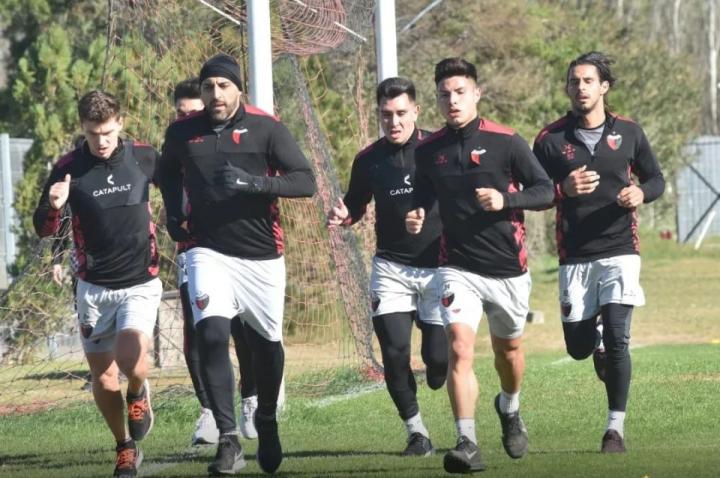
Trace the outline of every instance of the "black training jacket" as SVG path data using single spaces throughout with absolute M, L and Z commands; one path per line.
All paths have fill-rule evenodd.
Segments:
M 640 179 L 639 187 L 644 191 L 644 202 L 650 202 L 658 198 L 664 191 L 665 183 L 661 170 L 642 129 L 632 120 L 614 115 L 607 115 L 602 136 L 593 153 L 573 134 L 578 120 L 571 112 L 543 129 L 535 139 L 534 152 L 555 183 L 556 203 L 556 236 L 560 264 L 585 262 L 620 255 L 639 253 L 638 228 L 636 209 L 628 209 L 617 204 L 617 197 L 621 189 L 634 183 L 633 173 Z M 575 197 L 568 197 L 563 194 L 561 184 L 568 174 L 586 164 L 588 170 L 595 170 L 600 177 L 598 186 L 592 193 Z
M 167 129 L 160 164 L 161 187 L 169 220 L 184 221 L 183 202 L 183 187 L 186 191 L 191 214 L 189 219 L 190 231 L 197 245 L 231 256 L 252 259 L 271 259 L 281 256 L 284 250 L 283 233 L 279 220 L 278 197 L 310 197 L 316 189 L 314 176 L 307 160 L 285 126 L 276 118 L 251 105 L 241 105 L 238 111 L 221 132 L 216 134 L 207 112 L 202 111 L 174 122 Z M 254 194 L 229 190 L 214 184 L 214 175 L 227 161 L 251 175 L 269 177 L 270 192 Z
M 344 200 L 350 214 L 345 223 L 349 225 L 358 221 L 365 214 L 368 203 L 375 198 L 375 208 L 376 256 L 402 264 L 417 267 L 437 267 L 438 263 L 441 225 L 437 207 L 433 208 L 426 216 L 423 229 L 419 235 L 412 235 L 407 232 L 405 226 L 405 216 L 413 207 L 412 196 L 415 180 L 415 149 L 420 139 L 429 136 L 428 132 L 416 129 L 405 144 L 399 146 L 382 138 L 372 144 L 359 153 L 353 162 L 348 190 Z
M 437 199 L 443 227 L 441 250 L 441 263 L 489 277 L 506 278 L 519 276 L 528 271 L 523 209 L 539 209 L 551 204 L 553 196 L 552 183 L 525 141 L 511 129 L 484 119 L 476 118 L 461 129 L 443 128 L 419 144 L 416 150 L 417 169 L 416 174 L 415 204 L 428 210 Z M 503 194 L 505 209 L 495 212 L 484 211 L 476 199 L 475 188 L 494 188 Z
M 126 288 L 146 282 L 158 275 L 158 257 L 155 226 L 152 221 L 149 200 L 149 186 L 154 179 L 158 156 L 157 151 L 149 146 L 129 141 L 121 141 L 109 159 L 105 160 L 93 156 L 86 144 L 62 157 L 54 166 L 44 187 L 33 217 L 34 227 L 40 238 L 56 234 L 61 226 L 62 210 L 55 210 L 49 205 L 48 191 L 54 183 L 64 180 L 66 173 L 71 175 L 70 191 L 68 201 L 72 216 L 73 239 L 78 267 L 77 277 L 91 283 L 113 289 Z

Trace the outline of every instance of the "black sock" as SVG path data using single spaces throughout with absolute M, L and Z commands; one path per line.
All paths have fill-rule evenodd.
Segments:
M 275 417 L 278 397 L 284 369 L 284 350 L 281 341 L 271 341 L 265 338 L 248 325 L 244 327 L 245 340 L 252 353 L 252 362 L 257 390 L 258 402 L 257 414 L 266 417 Z
M 399 313 L 391 313 L 373 317 L 373 326 L 379 342 L 383 361 L 385 381 L 389 393 L 402 419 L 406 420 L 418 414 L 419 408 L 416 396 L 417 385 L 410 364 L 410 341 L 412 328 L 413 312 L 403 312 Z
M 201 320 L 197 325 L 197 336 L 199 340 L 199 349 L 201 368 L 201 374 L 209 399 L 218 428 L 221 434 L 234 433 L 236 429 L 234 406 L 234 396 L 235 384 L 232 367 L 228 352 L 231 322 L 228 318 L 213 316 Z

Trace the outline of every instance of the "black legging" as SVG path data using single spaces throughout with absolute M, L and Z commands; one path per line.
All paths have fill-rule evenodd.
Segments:
M 240 373 L 240 393 L 242 398 L 246 398 L 252 396 L 257 395 L 257 389 L 253 367 L 252 353 L 245 337 L 246 331 L 249 327 L 243 324 L 239 317 L 235 317 L 231 323 L 231 333 L 233 338 L 235 350 L 239 365 Z
M 384 368 L 384 372 L 387 389 L 402 419 L 406 420 L 416 415 L 419 411 L 416 395 L 417 386 L 410 364 L 411 335 L 414 312 L 399 312 L 373 317 L 373 325 L 380 345 Z M 447 340 L 443 326 L 439 325 L 432 325 L 417 321 L 422 333 L 421 355 L 426 366 L 427 384 L 434 390 L 442 387 L 446 379 L 448 362 L 448 351 Z
M 188 286 L 187 282 L 180 286 L 180 293 L 184 326 L 184 335 L 183 352 L 195 393 L 202 407 L 210 409 L 210 402 L 200 372 L 200 359 L 198 349 L 198 341 L 192 315 L 192 310 L 189 297 Z M 252 369 L 252 357 L 244 336 L 244 327 L 240 319 L 237 317 L 232 320 L 231 327 L 231 332 L 240 369 L 240 392 L 243 399 L 257 394 L 256 386 Z
M 618 304 L 606 304 L 601 309 L 601 315 L 603 323 L 603 333 L 602 338 L 607 356 L 607 366 L 605 378 L 605 384 L 608 401 L 609 410 L 625 411 L 629 393 L 632 369 L 631 358 L 629 350 L 630 330 L 633 307 L 628 305 Z M 600 339 L 596 326 L 596 318 L 570 323 L 563 323 L 563 327 L 567 351 L 575 360 L 582 360 L 591 355 L 599 343 Z
M 211 408 L 209 399 L 200 372 L 200 358 L 198 350 L 198 345 L 189 297 L 188 286 L 187 282 L 180 286 L 180 294 L 183 316 L 184 327 L 183 331 L 184 333 L 183 352 L 195 393 L 202 407 L 207 409 Z

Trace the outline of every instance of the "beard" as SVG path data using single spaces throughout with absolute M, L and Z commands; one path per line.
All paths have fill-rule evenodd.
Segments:
M 226 121 L 232 117 L 235 113 L 239 107 L 240 102 L 239 98 L 232 104 L 225 103 L 225 107 L 219 111 L 215 111 L 212 109 L 208 109 L 208 112 L 213 123 L 221 123 Z

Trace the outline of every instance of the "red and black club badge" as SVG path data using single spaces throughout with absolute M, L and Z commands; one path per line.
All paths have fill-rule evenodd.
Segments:
M 617 151 L 620 147 L 622 143 L 622 135 L 612 132 L 612 134 L 609 134 L 606 139 L 608 145 L 612 150 Z
M 197 296 L 195 300 L 195 303 L 198 308 L 198 309 L 203 310 L 208 306 L 209 302 L 209 298 L 208 294 L 203 294 L 198 296 Z

